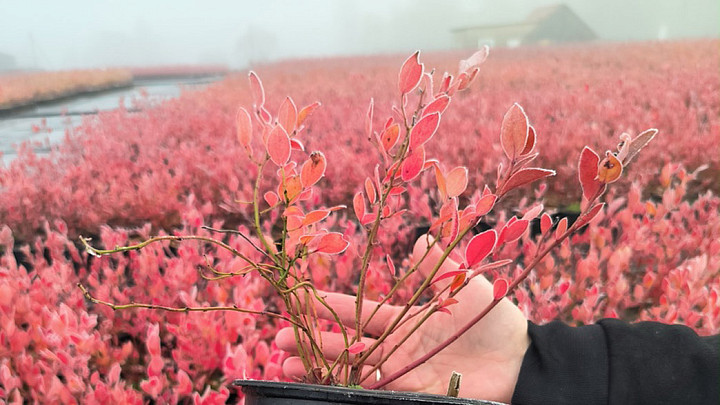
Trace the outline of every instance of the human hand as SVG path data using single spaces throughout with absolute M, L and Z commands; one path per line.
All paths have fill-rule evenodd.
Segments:
M 530 342 L 527 332 L 527 321 L 519 309 L 506 297 L 472 328 L 443 350 L 423 364 L 384 387 L 393 390 L 445 394 L 453 370 L 463 375 L 460 397 L 510 402 L 517 380 L 524 355 Z M 413 361 L 448 338 L 486 307 L 493 299 L 493 285 L 482 276 L 475 276 L 455 297 L 459 302 L 451 307 L 451 314 L 435 313 L 380 367 L 381 374 L 387 376 Z M 337 313 L 344 325 L 355 325 L 355 296 L 336 293 L 323 293 L 325 300 Z M 379 336 L 403 308 L 398 306 L 383 305 L 367 326 L 366 333 L 372 336 Z M 372 366 L 409 331 L 414 322 L 408 322 L 388 337 L 382 345 L 369 358 L 367 364 Z M 322 335 L 323 349 L 329 360 L 334 360 L 343 353 L 345 346 L 341 334 L 327 332 Z M 278 347 L 296 356 L 297 352 L 293 329 L 286 328 L 279 331 L 276 340 Z M 300 357 L 290 357 L 284 362 L 283 369 L 288 378 L 299 378 L 306 374 Z M 442 255 L 442 251 L 436 244 L 418 269 L 424 274 L 428 274 Z M 415 244 L 413 258 L 421 258 L 427 248 L 427 237 L 421 237 Z M 458 269 L 459 264 L 447 258 L 438 274 Z M 317 305 L 318 316 L 327 319 L 333 319 L 330 313 L 321 305 Z M 363 313 L 366 317 L 378 303 L 365 300 Z M 374 375 L 362 383 L 368 385 L 376 381 Z M 374 343 L 373 338 L 364 338 L 367 345 Z

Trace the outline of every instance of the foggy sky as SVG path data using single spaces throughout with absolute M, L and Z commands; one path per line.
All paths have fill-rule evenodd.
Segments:
M 536 7 L 558 4 L 561 0 L 362 0 L 195 0 L 65 0 L 0 0 L 0 52 L 14 56 L 20 67 L 52 69 L 95 67 L 214 63 L 244 68 L 249 61 L 266 61 L 306 56 L 320 56 L 425 50 L 454 47 L 450 29 L 468 26 L 522 21 Z M 720 36 L 720 0 L 604 0 L 566 0 L 567 4 L 604 40 L 637 40 L 658 39 L 659 28 L 667 38 Z

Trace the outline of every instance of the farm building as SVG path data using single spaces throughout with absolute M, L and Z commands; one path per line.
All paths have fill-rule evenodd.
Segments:
M 461 48 L 472 48 L 486 45 L 505 47 L 534 44 L 545 44 L 590 41 L 597 39 L 596 34 L 578 15 L 565 5 L 556 5 L 536 9 L 522 22 L 506 24 L 478 26 L 455 29 L 452 31 L 456 42 Z

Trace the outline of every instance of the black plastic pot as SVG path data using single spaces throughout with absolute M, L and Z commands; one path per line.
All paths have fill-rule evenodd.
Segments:
M 474 400 L 435 395 L 405 392 L 355 389 L 342 387 L 249 380 L 234 380 L 233 385 L 240 386 L 245 396 L 245 405 L 298 405 L 345 404 L 362 405 L 366 404 L 377 405 L 390 405 L 401 404 L 406 405 L 421 404 L 425 405 L 433 404 L 496 405 L 501 405 L 497 402 Z

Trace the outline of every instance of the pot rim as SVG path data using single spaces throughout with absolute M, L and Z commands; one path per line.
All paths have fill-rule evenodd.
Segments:
M 310 399 L 327 400 L 331 395 L 336 397 L 340 396 L 358 401 L 357 403 L 366 403 L 361 400 L 372 398 L 407 401 L 413 401 L 417 403 L 459 405 L 505 405 L 498 402 L 446 396 L 441 395 L 411 392 L 383 390 L 372 390 L 351 388 L 339 386 L 331 386 L 308 384 L 304 383 L 242 379 L 236 379 L 231 384 L 242 388 L 244 393 L 247 387 L 254 392 L 260 392 L 268 390 L 273 391 L 279 397 L 291 399 Z

